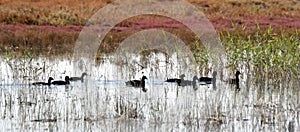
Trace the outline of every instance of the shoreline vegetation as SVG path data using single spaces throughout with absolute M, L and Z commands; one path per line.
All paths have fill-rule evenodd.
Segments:
M 59 27 L 45 26 L 35 26 L 27 27 L 23 25 L 8 25 L 15 30 L 3 30 L 3 26 L 0 24 L 0 51 L 1 55 L 7 54 L 7 52 L 11 53 L 15 53 L 16 57 L 24 55 L 25 51 L 37 55 L 35 56 L 43 55 L 47 55 L 46 56 L 54 54 L 57 55 L 61 55 L 72 54 L 74 46 L 81 29 L 84 27 L 80 26 Z M 253 38 L 253 36 L 260 37 L 262 42 L 254 42 L 263 45 L 267 45 L 269 41 L 273 41 L 271 39 L 282 40 L 298 37 L 296 38 L 300 38 L 300 29 L 289 30 L 279 29 L 275 29 L 272 27 L 265 27 L 261 28 L 258 24 L 255 30 L 246 30 L 245 28 L 241 27 L 234 28 L 233 30 L 223 31 L 218 32 L 221 38 L 222 43 L 227 44 L 228 42 L 228 37 L 234 38 L 240 41 L 245 41 L 249 39 Z M 134 33 L 138 32 L 146 28 L 142 26 L 140 29 L 130 30 L 113 30 L 107 34 L 101 45 L 100 45 L 98 53 L 101 54 L 113 53 L 117 49 L 120 42 L 128 37 Z M 197 40 L 193 33 L 188 30 L 181 28 L 172 28 L 158 27 L 158 28 L 174 34 L 179 37 L 190 47 L 192 51 L 196 51 L 195 48 L 195 44 Z M 296 48 L 299 43 L 299 41 L 294 42 Z M 268 38 L 265 38 L 266 34 L 272 36 Z M 239 41 L 233 44 L 241 44 Z M 255 43 L 247 43 L 249 46 Z M 145 27 L 149 29 L 152 27 Z M 300 50 L 300 47 L 298 46 L 298 50 Z
M 81 30 L 90 17 L 100 9 L 115 0 L 110 0 L 96 1 L 92 0 L 71 2 L 67 0 L 61 0 L 45 1 L 41 0 L 35 1 L 27 0 L 23 1 L 19 0 L 14 1 L 2 0 L 0 3 L 0 54 L 16 53 L 16 56 L 20 56 L 29 51 L 33 54 L 40 55 L 49 55 L 53 54 L 60 55 L 71 54 L 77 38 Z M 288 37 L 298 35 L 299 37 L 300 21 L 300 1 L 294 1 L 266 0 L 267 1 L 257 0 L 250 1 L 244 0 L 238 1 L 234 0 L 219 2 L 212 0 L 187 0 L 191 3 L 206 15 L 221 36 L 227 35 L 232 36 L 237 35 L 246 39 L 248 35 L 263 34 L 262 31 L 272 31 L 268 34 L 277 34 L 280 40 L 280 34 L 284 34 Z M 157 16 L 150 16 L 144 15 L 131 18 L 124 21 L 115 26 L 114 30 L 110 32 L 108 39 L 104 40 L 104 46 L 99 48 L 99 53 L 109 53 L 113 52 L 119 42 L 129 35 L 138 31 L 145 29 L 155 28 L 162 29 L 173 33 L 183 38 L 188 45 L 192 48 L 196 38 L 190 33 L 186 33 L 184 28 L 180 23 Z
M 241 64 L 247 65 L 250 70 L 251 65 L 259 71 L 264 70 L 268 73 L 276 71 L 280 74 L 284 71 L 289 71 L 298 77 L 297 69 L 299 72 L 300 44 L 300 20 L 300 1 L 259 0 L 251 1 L 244 0 L 238 1 L 230 0 L 232 1 L 216 2 L 213 0 L 188 0 L 194 5 L 204 12 L 215 27 L 220 36 L 228 58 L 228 67 L 235 69 Z M 93 0 L 70 2 L 67 0 L 54 0 L 50 2 L 42 1 L 20 1 L 22 0 L 11 1 L 1 0 L 0 5 L 0 54 L 6 58 L 13 59 L 18 59 L 26 57 L 35 58 L 46 56 L 50 58 L 58 56 L 71 57 L 76 40 L 81 30 L 88 19 L 99 9 L 109 3 L 113 2 L 113 0 L 106 0 L 98 2 Z M 99 48 L 95 61 L 101 61 L 102 54 L 112 53 L 119 46 L 117 44 L 132 34 L 142 30 L 154 28 L 166 30 L 175 34 L 184 40 L 194 53 L 194 57 L 203 65 L 207 62 L 207 57 L 200 46 L 195 43 L 195 36 L 179 23 L 159 16 L 152 16 L 146 15 L 131 18 L 119 23 L 107 36 Z
M 218 70 L 216 75 L 209 60 L 208 52 L 188 29 L 174 21 L 155 16 L 134 17 L 116 25 L 107 35 L 100 46 L 94 62 L 99 62 L 94 66 L 90 65 L 92 61 L 84 59 L 72 61 L 73 50 L 76 41 L 87 20 L 99 9 L 115 0 L 4 0 L 0 0 L 0 89 L 1 110 L 0 114 L 2 130 L 11 131 L 64 131 L 68 130 L 87 131 L 111 130 L 116 131 L 158 131 L 234 131 L 239 130 L 250 131 L 299 131 L 300 69 L 300 0 L 227 0 L 223 1 L 211 0 L 187 0 L 204 12 L 215 27 L 225 50 L 226 62 Z M 153 48 L 141 50 L 139 54 L 119 54 L 115 56 L 109 55 L 117 48 L 119 43 L 134 33 L 151 28 L 162 29 L 175 35 L 184 41 L 190 48 L 192 52 L 192 59 L 187 58 L 181 47 L 174 46 L 172 57 L 167 57 L 169 52 Z M 171 84 L 165 84 L 163 80 L 185 74 L 184 80 L 188 82 L 194 74 L 199 77 L 212 77 L 215 82 L 210 86 L 201 86 L 198 82 L 196 87 L 183 87 Z M 54 78 L 59 80 L 66 76 L 76 76 L 84 72 L 88 74 L 85 82 L 75 82 L 65 86 L 32 86 L 32 82 Z M 125 80 L 138 79 L 141 75 L 149 77 L 145 87 L 148 91 L 143 94 L 140 89 L 125 86 Z M 228 83 L 237 71 L 242 71 L 238 83 L 240 91 L 236 91 L 236 86 Z M 88 37 L 98 34 L 89 34 Z M 144 36 L 151 38 L 148 34 Z

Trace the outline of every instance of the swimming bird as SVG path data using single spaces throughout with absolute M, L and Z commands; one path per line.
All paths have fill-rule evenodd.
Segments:
M 182 79 L 174 78 L 168 79 L 167 77 L 167 80 L 164 82 L 178 82 Z
M 196 82 L 198 79 L 198 77 L 196 76 L 194 76 L 192 81 L 188 80 L 184 80 L 183 78 L 179 81 L 181 82 L 177 82 L 178 84 L 178 86 L 184 86 L 182 87 L 187 86 L 193 86 L 194 89 L 196 86 Z
M 179 85 L 177 86 L 184 86 L 182 87 L 187 86 L 191 86 L 192 85 L 195 89 L 196 85 L 196 80 L 197 82 L 198 78 L 197 76 L 194 76 L 192 81 L 188 80 L 184 80 L 185 74 L 183 74 L 179 76 L 180 78 L 181 79 L 176 78 L 168 79 L 164 82 L 175 82 Z
M 235 84 L 236 86 L 236 90 L 240 91 L 238 90 L 240 90 L 239 85 L 239 75 L 241 74 L 240 71 L 236 71 L 235 78 L 234 79 L 230 79 L 229 82 L 229 84 Z
M 164 82 L 175 82 L 180 86 L 181 83 L 184 79 L 185 75 L 183 74 L 179 76 L 180 78 L 181 79 L 176 78 L 168 79 Z
M 216 89 L 216 79 L 217 73 L 215 70 L 213 73 L 213 77 L 212 78 L 210 77 L 200 77 L 198 81 L 199 81 L 200 85 L 205 85 L 212 84 L 213 85 L 213 89 Z
M 51 85 L 51 81 L 54 80 L 52 77 L 49 77 L 48 82 L 35 82 L 31 84 L 34 85 L 46 85 L 50 86 Z
M 68 81 L 77 81 L 81 80 L 82 83 L 84 81 L 84 77 L 88 74 L 84 72 L 85 73 L 82 73 L 81 77 L 70 77 L 70 80 Z
M 200 77 L 199 79 L 200 85 L 213 84 L 216 82 L 216 77 L 217 73 L 215 70 L 213 73 L 213 77 L 212 78 L 210 77 Z
M 146 92 L 147 90 L 145 87 L 145 80 L 148 78 L 145 76 L 143 76 L 141 80 L 132 80 L 125 82 L 127 86 L 137 87 L 141 87 L 143 92 Z
M 53 81 L 52 84 L 57 85 L 66 85 L 70 84 L 70 80 L 69 76 L 66 76 L 65 79 L 65 81 Z

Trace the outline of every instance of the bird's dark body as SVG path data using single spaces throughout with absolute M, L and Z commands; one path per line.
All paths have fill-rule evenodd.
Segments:
M 231 84 L 237 85 L 236 86 L 236 90 L 239 91 L 240 90 L 239 83 L 239 75 L 241 74 L 240 71 L 237 71 L 235 75 L 235 78 L 234 79 L 230 79 L 228 83 Z
M 145 77 L 144 75 L 141 80 L 131 80 L 124 83 L 128 86 L 132 86 L 133 87 L 140 88 L 138 87 L 142 88 L 142 91 L 145 92 L 148 90 L 145 88 L 145 79 L 147 79 L 146 75 Z
M 86 73 L 82 73 L 81 77 L 71 77 L 70 76 L 69 81 L 82 81 L 83 83 L 84 79 L 84 77 L 88 74 Z
M 173 79 L 168 79 L 164 82 L 180 82 L 182 80 L 177 78 L 171 78 Z
M 204 82 L 206 84 L 212 84 L 213 78 L 207 77 L 200 77 L 199 80 L 199 82 Z
M 66 85 L 70 84 L 69 80 L 71 79 L 67 76 L 65 78 L 65 81 L 53 81 L 52 84 L 55 85 Z
M 54 80 L 52 77 L 49 77 L 48 82 L 35 82 L 31 84 L 34 85 L 46 85 L 50 86 L 51 85 L 51 81 Z
M 126 85 L 134 87 L 143 87 L 144 86 L 144 82 L 143 84 L 141 80 L 131 80 L 127 82 L 126 81 Z

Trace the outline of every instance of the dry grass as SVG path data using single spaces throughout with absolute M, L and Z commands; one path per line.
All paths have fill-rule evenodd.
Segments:
M 17 55 L 22 56 L 25 50 L 30 50 L 34 54 L 38 55 L 61 54 L 72 53 L 75 42 L 82 27 L 92 15 L 102 7 L 115 0 L 103 0 L 99 1 L 93 0 L 82 1 L 60 0 L 54 0 L 50 1 L 42 0 L 18 0 L 14 1 L 4 0 L 0 0 L 0 32 L 0 53 L 4 53 L 8 51 L 10 53 L 18 53 Z M 220 2 L 212 0 L 188 0 L 206 14 L 219 32 L 233 32 L 240 31 L 245 32 L 244 36 L 254 33 L 256 33 L 258 23 L 262 29 L 272 26 L 274 32 L 278 32 L 282 29 L 293 34 L 296 30 L 300 28 L 300 13 L 300 2 L 293 0 L 286 1 L 272 0 L 254 0 L 250 1 L 246 0 L 229 0 Z M 146 21 L 144 26 L 137 29 L 121 30 L 114 30 L 108 34 L 103 43 L 98 51 L 107 53 L 113 51 L 117 48 L 119 43 L 132 34 L 145 29 L 153 28 L 151 24 L 156 24 L 166 25 L 165 18 L 154 16 L 144 16 L 142 17 L 136 17 L 124 21 L 116 26 L 119 27 L 132 27 L 142 24 L 138 21 Z M 193 49 L 193 42 L 195 42 L 195 38 L 193 34 L 185 29 L 185 27 L 179 25 L 174 28 L 163 27 L 153 27 L 166 30 L 178 36 Z M 177 24 L 173 23 L 167 26 L 171 27 Z M 150 18 L 151 22 L 147 23 Z
M 91 1 L 73 1 L 65 0 L 43 1 L 22 1 L 19 0 L 15 1 L 1 1 L 0 7 L 1 17 L 0 21 L 7 24 L 14 24 L 18 23 L 34 25 L 44 25 L 46 24 L 63 26 L 66 25 L 83 25 L 93 13 L 95 13 L 99 8 L 104 6 L 107 2 L 98 2 L 90 0 Z
M 91 0 L 82 1 L 58 0 L 49 1 L 41 0 L 15 0 L 17 1 L 2 0 L 0 3 L 0 22 L 8 24 L 18 24 L 16 23 L 35 25 L 56 25 L 60 26 L 71 25 L 84 25 L 89 18 L 97 11 L 102 7 L 109 3 L 113 2 L 115 0 L 103 0 L 99 1 Z M 275 17 L 273 16 L 279 17 L 298 18 L 299 20 L 300 14 L 300 2 L 295 0 L 282 1 L 278 0 L 250 0 L 252 1 L 244 0 L 239 1 L 237 0 L 218 1 L 212 0 L 187 0 L 196 6 L 207 15 L 210 20 L 226 19 L 230 20 L 241 19 L 246 19 L 254 16 Z
M 30 28 L 28 29 L 18 30 L 14 31 L 6 30 L 0 30 L 0 53 L 4 54 L 8 54 L 13 57 L 18 57 L 22 56 L 27 52 L 28 52 L 34 56 L 38 57 L 40 55 L 44 55 L 46 56 L 63 54 L 66 55 L 72 53 L 74 44 L 76 40 L 79 33 L 79 31 L 74 31 L 52 30 L 48 30 L 36 28 Z

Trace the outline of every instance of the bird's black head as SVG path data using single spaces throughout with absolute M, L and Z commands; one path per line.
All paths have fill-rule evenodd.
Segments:
M 236 75 L 240 75 L 242 73 L 240 71 L 236 71 Z
M 70 84 L 70 80 L 69 76 L 66 76 L 65 79 L 66 84 Z
M 143 75 L 142 80 L 148 79 L 146 76 L 144 76 Z
M 193 77 L 193 81 L 199 80 L 199 79 L 196 75 Z
M 213 77 L 215 77 L 217 75 L 217 71 L 214 71 L 213 73 Z
M 69 81 L 70 80 L 69 76 L 65 76 L 65 81 Z
M 142 88 L 143 93 L 144 92 L 147 92 L 147 89 L 146 88 Z
M 84 72 L 83 74 L 82 72 L 82 76 L 86 76 L 88 74 Z
M 179 78 L 183 79 L 185 76 L 185 74 L 183 74 L 179 76 L 181 77 Z

